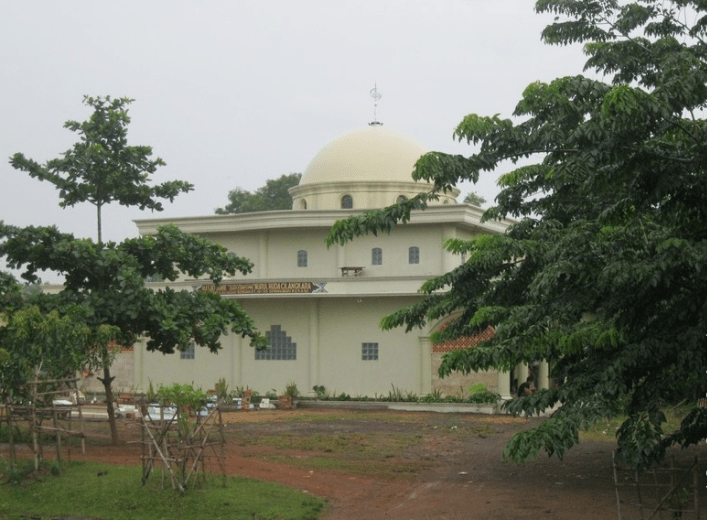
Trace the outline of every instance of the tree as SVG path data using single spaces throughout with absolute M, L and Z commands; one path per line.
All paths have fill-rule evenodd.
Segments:
M 76 305 L 87 311 L 84 320 L 94 335 L 104 324 L 116 327 L 116 333 L 110 338 L 103 334 L 101 341 L 94 341 L 85 354 L 103 369 L 109 360 L 109 343 L 113 337 L 120 345 L 133 345 L 141 335 L 148 338 L 147 349 L 169 354 L 186 349 L 191 341 L 214 352 L 218 352 L 222 335 L 232 332 L 251 338 L 251 344 L 258 348 L 266 346 L 266 340 L 255 329 L 252 321 L 235 301 L 222 298 L 216 293 L 198 291 L 152 290 L 145 281 L 154 275 L 173 282 L 180 274 L 199 279 L 205 275 L 218 284 L 225 274 L 234 275 L 236 271 L 247 274 L 253 266 L 247 260 L 227 256 L 225 248 L 206 239 L 186 234 L 173 226 L 162 227 L 156 235 L 129 239 L 119 243 L 95 244 L 91 239 L 76 239 L 73 235 L 61 233 L 54 227 L 38 227 L 18 228 L 0 223 L 0 256 L 4 256 L 10 269 L 24 268 L 23 278 L 33 283 L 39 270 L 51 269 L 65 276 L 64 288 L 59 294 L 37 294 L 32 301 L 45 312 L 56 310 L 62 313 Z
M 0 371 L 4 368 L 5 364 L 9 361 L 10 357 L 4 337 L 5 328 L 9 319 L 9 314 L 13 309 L 22 299 L 20 286 L 10 274 L 0 271 Z M 0 387 L 0 394 L 3 392 Z
M 423 284 L 424 301 L 383 318 L 382 327 L 406 326 L 408 330 L 458 310 L 461 316 L 433 339 L 438 341 L 478 332 L 490 325 L 495 327 L 495 337 L 476 348 L 446 354 L 439 371 L 443 375 L 495 367 L 506 371 L 519 363 L 545 359 L 551 362 L 551 377 L 562 384 L 510 402 L 507 408 L 513 413 L 536 412 L 557 404 L 560 408 L 537 428 L 513 436 L 504 455 L 518 461 L 534 457 L 543 449 L 560 457 L 577 441 L 581 426 L 621 412 L 628 416 L 617 432 L 619 455 L 640 470 L 662 459 L 668 446 L 694 444 L 707 436 L 707 409 L 689 411 L 675 433 L 664 433 L 663 403 L 698 397 L 707 383 L 707 278 L 703 272 L 707 261 L 707 121 L 699 116 L 707 103 L 707 5 L 693 0 L 622 2 L 611 0 L 539 0 L 535 10 L 555 14 L 557 20 L 543 31 L 543 39 L 550 44 L 584 43 L 588 68 L 609 77 L 611 84 L 577 75 L 528 86 L 514 112 L 519 121 L 469 114 L 456 129 L 456 138 L 480 146 L 469 158 L 432 152 L 419 159 L 413 177 L 433 182 L 438 193 L 463 180 L 477 181 L 481 172 L 493 170 L 504 160 L 529 162 L 502 176 L 497 205 L 484 213 L 485 220 L 511 216 L 517 220 L 504 235 L 482 236 L 469 241 L 449 240 L 447 249 L 468 254 L 468 261 L 451 272 Z M 423 209 L 431 196 L 422 195 L 391 208 L 336 223 L 327 241 L 332 245 L 371 231 L 387 230 L 409 218 L 411 209 Z
M 60 206 L 64 208 L 86 201 L 97 207 L 97 218 L 98 242 L 102 241 L 102 225 L 101 210 L 104 205 L 114 202 L 124 205 L 159 211 L 163 209 L 159 199 L 167 199 L 171 202 L 179 193 L 191 191 L 194 186 L 184 181 L 169 181 L 155 187 L 148 183 L 150 175 L 166 163 L 161 159 L 150 159 L 153 150 L 148 146 L 127 146 L 127 127 L 130 122 L 127 107 L 133 100 L 126 98 L 95 97 L 84 96 L 84 103 L 95 110 L 86 122 L 67 121 L 63 127 L 79 134 L 80 140 L 60 158 L 50 160 L 41 165 L 19 153 L 12 156 L 10 162 L 14 168 L 28 173 L 31 177 L 54 184 L 60 191 Z
M 7 360 L 0 371 L 0 397 L 14 399 L 20 398 L 31 399 L 27 383 L 41 376 L 50 379 L 59 379 L 74 375 L 86 362 L 86 350 L 100 338 L 90 336 L 95 332 L 104 337 L 106 342 L 111 340 L 116 329 L 109 326 L 103 326 L 93 332 L 84 321 L 88 310 L 78 305 L 68 306 L 62 314 L 55 310 L 43 313 L 37 305 L 27 305 L 10 314 L 7 322 L 0 333 L 3 347 L 7 354 Z
M 480 207 L 488 201 L 484 197 L 480 195 L 475 191 L 472 191 L 467 194 L 463 200 L 463 203 L 476 205 L 476 206 Z
M 290 174 L 284 174 L 278 178 L 268 180 L 264 186 L 260 188 L 254 193 L 238 188 L 229 192 L 228 196 L 229 202 L 225 207 L 216 209 L 215 214 L 235 214 L 261 211 L 282 210 L 292 209 L 292 198 L 289 193 L 289 188 L 297 186 L 301 177 L 301 173 L 292 173 Z
M 251 264 L 241 259 L 227 260 L 223 249 L 203 241 L 195 241 L 172 228 L 162 232 L 158 250 L 148 238 L 116 244 L 102 242 L 101 208 L 110 202 L 162 211 L 161 199 L 173 200 L 179 193 L 191 191 L 192 185 L 182 181 L 169 181 L 159 185 L 150 185 L 150 177 L 164 162 L 160 159 L 151 159 L 152 149 L 147 146 L 128 146 L 127 127 L 130 122 L 126 107 L 133 101 L 127 98 L 86 97 L 83 102 L 94 109 L 91 117 L 83 123 L 68 121 L 64 126 L 79 135 L 80 140 L 60 158 L 51 160 L 42 165 L 17 153 L 9 160 L 13 167 L 28 173 L 33 177 L 51 182 L 60 190 L 60 206 L 65 207 L 88 201 L 97 208 L 97 243 L 61 234 L 54 228 L 32 228 L 20 229 L 2 225 L 0 235 L 8 240 L 0 246 L 0 252 L 7 255 L 9 267 L 25 267 L 24 279 L 35 283 L 37 269 L 51 269 L 66 275 L 65 288 L 57 298 L 48 296 L 41 301 L 50 308 L 61 305 L 81 304 L 92 309 L 90 322 L 95 331 L 102 323 L 120 327 L 119 342 L 130 346 L 140 334 L 151 334 L 150 347 L 167 353 L 173 352 L 175 345 L 185 348 L 191 333 L 197 344 L 216 349 L 219 343 L 210 336 L 218 324 L 224 330 L 226 320 L 233 320 L 235 329 L 258 338 L 251 323 L 237 305 L 219 303 L 206 297 L 167 291 L 159 295 L 146 288 L 140 276 L 164 276 L 174 281 L 176 275 L 171 264 L 178 263 L 196 276 L 208 274 L 217 281 L 226 273 L 248 272 Z M 117 429 L 113 405 L 110 368 L 112 357 L 108 342 L 101 342 L 92 350 L 100 358 L 113 441 L 117 442 Z M 165 323 L 159 324 L 149 321 L 156 316 L 164 317 Z M 185 252 L 178 247 L 190 248 L 191 259 L 184 259 Z M 208 323 L 200 325 L 192 321 L 201 319 Z

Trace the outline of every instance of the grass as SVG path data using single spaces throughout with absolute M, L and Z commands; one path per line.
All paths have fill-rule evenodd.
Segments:
M 418 472 L 429 467 L 430 463 L 426 461 L 406 462 L 401 462 L 385 455 L 385 460 L 365 459 L 351 459 L 335 458 L 319 455 L 313 455 L 309 457 L 293 458 L 282 453 L 271 453 L 269 454 L 262 454 L 258 457 L 273 462 L 282 463 L 312 471 L 335 471 L 366 476 L 373 478 L 389 480 L 396 479 L 412 479 Z
M 145 486 L 141 486 L 141 468 L 91 463 L 73 463 L 61 471 L 46 470 L 37 474 L 25 474 L 18 485 L 8 482 L 10 468 L 0 460 L 0 477 L 4 482 L 0 487 L 0 518 L 11 519 L 27 518 L 44 519 L 66 516 L 99 518 L 105 520 L 150 520 L 184 518 L 196 520 L 215 520 L 219 519 L 238 520 L 298 520 L 315 519 L 322 513 L 325 504 L 323 500 L 277 484 L 251 479 L 229 477 L 224 488 L 221 477 L 209 476 L 208 486 L 191 490 L 184 496 L 171 488 L 162 490 L 159 476 L 153 475 Z
M 237 440 L 241 445 L 248 446 L 257 445 L 272 449 L 251 454 L 266 460 L 283 463 L 310 470 L 324 470 L 346 472 L 386 479 L 397 478 L 403 475 L 412 475 L 429 465 L 422 462 L 400 461 L 407 449 L 419 445 L 422 438 L 421 432 L 413 435 L 393 434 L 382 435 L 371 433 L 337 433 L 333 434 L 315 434 L 309 435 L 291 434 L 264 435 L 256 437 L 244 437 Z M 294 457 L 289 454 L 288 450 L 302 451 L 306 454 Z
M 616 443 L 616 432 L 627 417 L 622 415 L 598 421 L 589 427 L 580 431 L 580 442 L 590 441 L 595 442 L 601 442 Z M 695 406 L 682 404 L 663 409 L 667 421 L 663 426 L 664 433 L 671 433 L 678 429 L 682 420 Z
M 312 451 L 316 451 L 338 455 L 354 452 L 376 456 L 381 452 L 390 451 L 400 452 L 410 445 L 417 443 L 419 436 L 389 435 L 382 436 L 377 434 L 351 433 L 336 433 L 332 434 L 314 434 L 310 435 L 292 434 L 265 435 L 254 438 L 240 438 L 239 445 L 263 445 L 285 450 L 286 449 Z
M 393 413 L 387 411 L 369 412 L 352 411 L 346 414 L 336 413 L 329 413 L 315 412 L 298 415 L 284 415 L 275 417 L 272 422 L 292 422 L 296 423 L 315 422 L 358 422 L 362 421 L 392 423 L 390 422 L 411 423 L 421 422 L 423 420 L 412 413 Z
M 233 441 L 243 446 L 257 446 L 261 448 L 250 452 L 250 456 L 274 462 L 284 463 L 307 470 L 324 470 L 351 473 L 384 479 L 410 478 L 428 467 L 430 458 L 424 456 L 423 444 L 425 437 L 430 435 L 447 437 L 460 441 L 473 437 L 486 438 L 500 431 L 491 424 L 477 424 L 485 418 L 459 416 L 450 414 L 436 415 L 374 413 L 302 415 L 291 419 L 309 422 L 346 420 L 372 423 L 379 422 L 383 423 L 400 422 L 418 424 L 417 428 L 406 433 L 392 432 L 328 432 L 307 434 L 295 433 L 277 433 L 253 436 L 231 432 Z

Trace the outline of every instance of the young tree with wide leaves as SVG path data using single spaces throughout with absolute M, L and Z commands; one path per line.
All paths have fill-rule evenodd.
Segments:
M 484 219 L 511 217 L 518 219 L 504 235 L 482 236 L 470 241 L 449 240 L 448 249 L 468 254 L 468 261 L 450 273 L 427 282 L 422 288 L 427 298 L 382 320 L 383 328 L 405 326 L 409 329 L 457 311 L 460 317 L 433 339 L 442 340 L 495 327 L 496 337 L 478 347 L 445 355 L 440 374 L 495 368 L 507 371 L 518 364 L 548 359 L 552 377 L 559 385 L 510 402 L 507 408 L 514 413 L 539 411 L 558 404 L 559 410 L 536 428 L 513 436 L 504 454 L 517 461 L 535 457 L 541 450 L 560 456 L 577 442 L 581 426 L 620 412 L 628 416 L 617 432 L 620 456 L 639 469 L 661 460 L 670 445 L 690 446 L 707 436 L 707 409 L 689 411 L 675 433 L 663 432 L 662 404 L 704 396 L 707 377 L 707 122 L 701 115 L 707 103 L 707 4 L 691 0 L 623 2 L 607 0 L 539 0 L 535 10 L 558 15 L 555 22 L 544 30 L 542 39 L 551 44 L 583 43 L 588 59 L 586 66 L 612 80 L 608 83 L 577 75 L 529 85 L 515 109 L 516 120 L 470 115 L 457 127 L 456 138 L 480 146 L 469 158 L 433 152 L 419 159 L 413 177 L 433 182 L 438 193 L 465 179 L 476 182 L 482 172 L 493 172 L 504 160 L 524 163 L 500 177 L 497 205 L 485 212 Z M 431 195 L 421 196 L 393 207 L 335 224 L 328 243 L 344 242 L 364 233 L 391 229 L 397 221 L 408 219 L 411 209 L 424 208 Z
M 127 142 L 127 128 L 130 122 L 127 107 L 134 100 L 127 98 L 96 97 L 84 96 L 84 104 L 93 108 L 92 116 L 85 122 L 67 121 L 64 127 L 78 134 L 80 139 L 71 149 L 63 153 L 62 157 L 50 160 L 42 165 L 18 152 L 12 156 L 10 162 L 14 168 L 28 173 L 31 177 L 54 184 L 60 192 L 60 207 L 67 208 L 86 201 L 96 207 L 98 242 L 102 242 L 102 206 L 115 202 L 127 206 L 159 211 L 163 209 L 161 199 L 172 201 L 178 194 L 193 190 L 192 184 L 182 181 L 168 181 L 159 185 L 150 185 L 150 175 L 156 172 L 157 168 L 166 165 L 161 158 L 152 159 L 152 148 L 148 146 L 129 146 Z
M 65 275 L 65 288 L 59 295 L 39 297 L 47 310 L 77 303 L 92 310 L 88 323 L 95 329 L 104 324 L 116 325 L 120 330 L 117 339 L 120 345 L 132 345 L 139 335 L 149 335 L 148 348 L 171 354 L 175 348 L 186 348 L 189 338 L 215 351 L 219 347 L 218 338 L 230 322 L 232 329 L 263 342 L 238 304 L 199 293 L 169 291 L 155 292 L 145 286 L 144 279 L 156 277 L 173 280 L 177 277 L 174 265 L 193 276 L 208 275 L 217 282 L 225 273 L 248 272 L 251 266 L 246 260 L 227 258 L 224 249 L 205 240 L 184 235 L 175 228 L 162 230 L 157 240 L 146 237 L 117 244 L 102 242 L 101 207 L 112 202 L 160 211 L 162 207 L 161 199 L 173 200 L 179 193 L 191 191 L 193 185 L 180 181 L 171 181 L 158 185 L 150 185 L 150 175 L 165 163 L 160 159 L 151 159 L 152 149 L 147 146 L 128 146 L 127 127 L 130 121 L 126 107 L 132 100 L 125 98 L 84 97 L 84 103 L 93 108 L 93 115 L 83 123 L 69 121 L 64 126 L 79 134 L 80 140 L 60 158 L 51 160 L 42 165 L 17 153 L 11 159 L 12 166 L 38 179 L 51 182 L 59 189 L 62 208 L 86 201 L 97 207 L 98 242 L 80 240 L 49 227 L 20 229 L 0 224 L 0 237 L 7 240 L 0 245 L 0 256 L 5 255 L 10 268 L 25 268 L 24 278 L 34 283 L 36 270 L 49 269 Z M 105 389 L 108 415 L 114 443 L 118 438 L 113 402 L 110 367 L 113 360 L 109 342 L 96 343 L 90 353 L 98 359 L 103 372 L 102 382 Z

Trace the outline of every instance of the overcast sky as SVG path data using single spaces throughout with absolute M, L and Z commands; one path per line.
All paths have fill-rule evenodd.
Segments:
M 430 150 L 469 154 L 469 146 L 451 141 L 454 127 L 469 113 L 509 117 L 524 88 L 534 81 L 581 73 L 583 62 L 581 48 L 555 48 L 541 44 L 540 32 L 552 18 L 535 14 L 533 0 L 214 1 L 144 0 L 140 1 L 0 0 L 0 132 L 0 220 L 19 226 L 57 224 L 62 231 L 95 238 L 95 210 L 89 205 L 60 210 L 56 189 L 13 169 L 7 161 L 16 151 L 40 162 L 59 156 L 75 142 L 75 135 L 61 126 L 68 119 L 85 120 L 91 112 L 82 103 L 83 95 L 131 96 L 129 144 L 150 146 L 167 164 L 153 177 L 156 182 L 180 178 L 195 184 L 195 191 L 167 204 L 163 217 L 207 215 L 227 203 L 227 192 L 237 186 L 253 191 L 270 178 L 304 170 L 311 158 L 330 140 L 373 120 L 373 101 L 369 94 L 375 83 L 383 96 L 378 105 L 378 119 L 389 128 L 408 134 Z M 149 218 L 151 213 L 114 207 L 105 210 L 104 238 L 117 241 L 138 234 L 132 219 Z M 477 186 L 460 186 L 463 194 L 474 189 L 491 201 L 497 192 L 495 181 L 501 172 L 486 175 Z

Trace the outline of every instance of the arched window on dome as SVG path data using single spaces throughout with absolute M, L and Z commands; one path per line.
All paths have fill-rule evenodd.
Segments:
M 300 209 L 302 210 L 306 210 L 307 208 L 307 203 L 305 199 L 302 199 L 300 202 Z
M 373 248 L 372 251 L 372 265 L 382 265 L 382 249 L 380 248 Z
M 396 200 L 396 203 L 400 203 L 408 200 L 408 198 L 407 197 L 403 195 L 399 195 Z
M 341 209 L 352 209 L 353 207 L 353 198 L 349 195 L 344 195 L 341 199 Z

